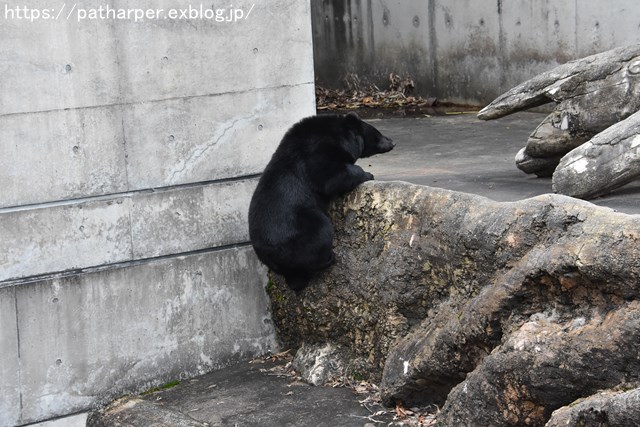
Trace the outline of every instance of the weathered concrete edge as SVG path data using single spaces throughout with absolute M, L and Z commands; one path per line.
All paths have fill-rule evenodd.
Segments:
M 20 278 L 134 260 L 246 242 L 248 238 L 247 223 L 248 201 L 257 181 L 255 177 L 167 189 L 163 191 L 135 192 L 113 196 L 26 208 L 0 210 L 0 260 L 6 266 L 0 273 L 0 282 Z
M 278 348 L 264 287 L 267 281 L 265 271 L 250 247 L 245 246 L 148 261 L 59 278 L 51 278 L 0 290 L 0 305 L 15 306 L 14 327 L 0 331 L 0 342 L 14 345 L 3 345 L 0 350 L 2 360 L 16 359 L 15 378 L 2 376 L 10 382 L 2 385 L 10 402 L 16 403 L 0 416 L 0 426 L 12 426 L 91 409 L 120 395 L 144 390 L 171 380 L 189 378 Z
M 88 412 L 84 412 L 78 414 L 57 418 L 51 420 L 40 422 L 33 424 L 29 424 L 29 427 L 85 427 L 86 425 L 89 414 Z

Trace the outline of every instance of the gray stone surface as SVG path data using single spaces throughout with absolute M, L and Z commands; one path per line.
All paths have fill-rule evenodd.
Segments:
M 210 424 L 200 422 L 193 417 L 183 413 L 179 410 L 168 408 L 160 404 L 137 398 L 124 398 L 115 402 L 111 407 L 106 410 L 104 415 L 100 416 L 92 415 L 87 419 L 89 426 L 97 427 L 118 426 L 139 426 L 160 427 L 164 426 L 179 427 L 206 427 Z
M 347 363 L 349 359 L 347 355 L 343 349 L 330 343 L 312 344 L 308 343 L 303 345 L 296 351 L 292 366 L 304 381 L 310 384 L 318 386 L 337 381 L 354 372 L 348 373 Z
M 605 194 L 636 180 L 640 177 L 640 122 L 640 112 L 636 112 L 626 119 L 609 127 L 579 147 L 566 154 L 560 161 L 552 176 L 552 185 L 555 192 L 585 199 L 589 199 Z
M 0 178 L 4 184 L 0 188 L 0 207 L 14 206 L 128 191 L 126 171 L 125 148 L 122 133 L 122 112 L 119 107 L 111 106 L 105 108 L 61 110 L 32 114 L 0 115 L 0 137 L 3 154 L 0 158 Z
M 277 349 L 264 290 L 264 270 L 249 246 L 237 248 L 163 259 L 28 283 L 2 289 L 2 293 L 15 293 L 18 326 L 1 330 L 2 340 L 11 345 L 11 338 L 18 330 L 20 363 L 18 371 L 20 382 L 7 397 L 10 402 L 21 396 L 21 418 L 3 416 L 1 426 L 31 422 L 59 414 L 81 411 L 107 399 L 142 390 L 173 380 L 192 377 L 240 360 Z M 17 353 L 7 350 L 6 360 Z
M 244 180 L 160 191 L 135 197 L 131 201 L 131 238 L 133 242 L 133 252 L 132 259 L 138 259 L 246 242 L 248 241 L 248 201 L 257 183 L 257 179 Z
M 70 204 L 66 204 L 37 209 L 13 209 L 0 211 L 0 263 L 4 266 L 0 271 L 0 281 L 23 277 L 124 261 L 131 258 L 130 209 L 130 198 L 117 198 L 109 201 L 92 201 Z
M 4 184 L 0 190 L 0 208 L 140 190 L 250 175 L 259 173 L 270 157 L 285 130 L 295 121 L 313 113 L 313 84 L 305 83 L 283 87 L 126 105 L 117 105 L 83 109 L 59 110 L 39 113 L 0 115 L 0 137 L 3 141 L 3 155 L 0 159 L 0 177 Z
M 0 362 L 0 377 L 3 381 L 0 381 L 0 426 L 9 425 L 9 421 L 19 419 L 21 407 L 21 397 L 19 392 L 20 384 L 20 371 L 18 347 L 18 332 L 16 312 L 16 305 L 15 288 L 0 289 Z
M 243 363 L 185 382 L 170 389 L 146 396 L 119 401 L 99 412 L 95 412 L 89 416 L 87 427 L 207 426 L 216 427 L 228 426 L 283 427 L 362 427 L 372 422 L 389 424 L 393 418 L 388 414 L 374 416 L 373 412 L 381 408 L 371 404 L 369 410 L 357 402 L 365 397 L 357 395 L 349 388 L 314 387 L 287 375 L 282 362 L 259 362 Z
M 308 82 L 303 84 L 279 87 L 267 90 L 260 89 L 209 96 L 174 99 L 153 103 L 135 104 L 125 109 L 123 124 L 128 157 L 127 162 L 129 188 L 133 190 L 228 178 L 259 173 L 267 162 L 286 129 L 294 122 L 313 113 L 313 85 Z
M 30 427 L 85 427 L 87 419 L 88 413 L 80 413 L 82 414 L 77 414 L 66 417 L 59 418 L 34 424 L 30 424 Z
M 584 399 L 579 400 L 570 405 L 554 411 L 550 420 L 546 423 L 544 427 L 574 427 L 591 426 L 624 427 L 637 425 L 640 418 L 640 389 L 636 388 L 628 391 L 604 391 Z

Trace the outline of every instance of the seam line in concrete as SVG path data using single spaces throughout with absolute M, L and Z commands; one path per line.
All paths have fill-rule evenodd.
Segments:
M 15 289 L 13 289 L 14 303 L 16 326 L 16 343 L 17 347 L 18 369 L 17 373 L 18 377 L 19 391 L 19 416 L 22 420 L 23 412 L 23 399 L 22 380 L 21 375 L 22 371 L 21 360 L 21 347 L 20 338 L 19 317 L 18 300 L 17 293 Z
M 178 258 L 203 254 L 250 248 L 251 242 L 239 242 L 218 246 L 219 247 L 201 249 L 140 259 L 124 261 L 96 266 L 87 267 L 76 269 L 66 270 L 8 280 L 0 283 L 0 289 L 9 288 L 47 280 L 62 279 L 74 276 L 91 274 L 106 271 L 134 267 L 173 258 Z
M 125 125 L 125 121 L 122 116 L 121 121 L 122 142 L 124 151 L 124 167 L 125 177 L 127 185 L 127 192 L 130 192 L 130 183 L 128 169 L 129 165 L 128 158 L 128 152 L 126 132 Z M 135 252 L 133 232 L 133 223 L 131 211 L 132 205 L 129 202 L 128 207 L 129 230 L 130 246 L 130 258 L 133 259 L 135 258 Z
M 28 115 L 52 113 L 63 111 L 72 111 L 88 109 L 95 109 L 119 107 L 124 107 L 148 104 L 160 103 L 179 100 L 186 100 L 222 96 L 234 94 L 244 94 L 268 90 L 288 88 L 293 88 L 307 85 L 314 84 L 314 81 L 293 84 L 272 86 L 235 91 L 229 91 L 216 93 L 195 95 L 179 96 L 157 99 L 141 101 L 121 102 L 73 107 L 31 111 L 23 111 L 0 114 L 0 118 L 22 115 Z
M 101 195 L 55 201 L 0 208 L 0 214 L 33 210 L 64 206 L 70 206 L 89 202 L 100 201 L 107 201 L 125 198 L 131 198 L 139 194 L 150 194 L 166 192 L 182 189 L 201 187 L 209 185 L 223 184 L 255 179 L 261 176 L 261 173 L 232 177 L 187 183 L 168 186 L 142 189 L 130 191 L 113 193 Z

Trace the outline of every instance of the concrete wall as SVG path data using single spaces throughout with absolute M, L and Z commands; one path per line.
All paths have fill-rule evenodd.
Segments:
M 0 11 L 0 336 L 0 426 L 20 425 L 85 410 L 117 395 L 200 374 L 234 361 L 266 352 L 277 346 L 265 293 L 266 273 L 248 244 L 247 219 L 248 202 L 259 175 L 285 130 L 300 118 L 314 113 L 313 69 L 309 2 L 296 0 L 277 0 L 214 5 L 225 10 L 225 17 L 243 17 L 232 22 L 217 22 L 213 19 L 156 17 L 136 21 L 134 17 L 77 20 L 83 4 L 43 1 L 25 3 L 10 1 Z M 200 4 L 183 1 L 105 0 L 102 10 L 199 9 Z M 42 20 L 45 13 L 61 16 Z
M 327 87 L 340 87 L 345 73 L 353 73 L 384 88 L 388 88 L 388 75 L 392 72 L 413 77 L 418 93 L 455 103 L 484 105 L 505 91 L 531 77 L 567 61 L 620 46 L 640 42 L 640 8 L 635 0 L 598 1 L 532 0 L 324 0 L 312 2 L 314 53 L 317 83 Z

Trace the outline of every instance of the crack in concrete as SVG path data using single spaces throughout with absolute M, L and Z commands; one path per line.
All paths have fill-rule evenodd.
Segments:
M 13 290 L 15 308 L 16 330 L 17 359 L 18 365 L 17 373 L 18 377 L 19 405 L 19 418 L 22 419 L 23 417 L 23 389 L 22 374 L 21 351 L 20 333 L 19 322 L 19 316 L 18 303 L 17 290 L 15 287 Z
M 180 165 L 172 170 L 168 181 L 171 183 L 175 183 L 175 179 L 187 169 L 197 163 L 200 158 L 210 149 L 216 146 L 220 142 L 221 142 L 228 132 L 234 128 L 238 123 L 250 120 L 257 116 L 253 111 L 251 115 L 232 120 L 230 124 L 213 136 L 213 141 L 208 143 L 204 146 L 197 146 L 182 163 L 181 167 Z

